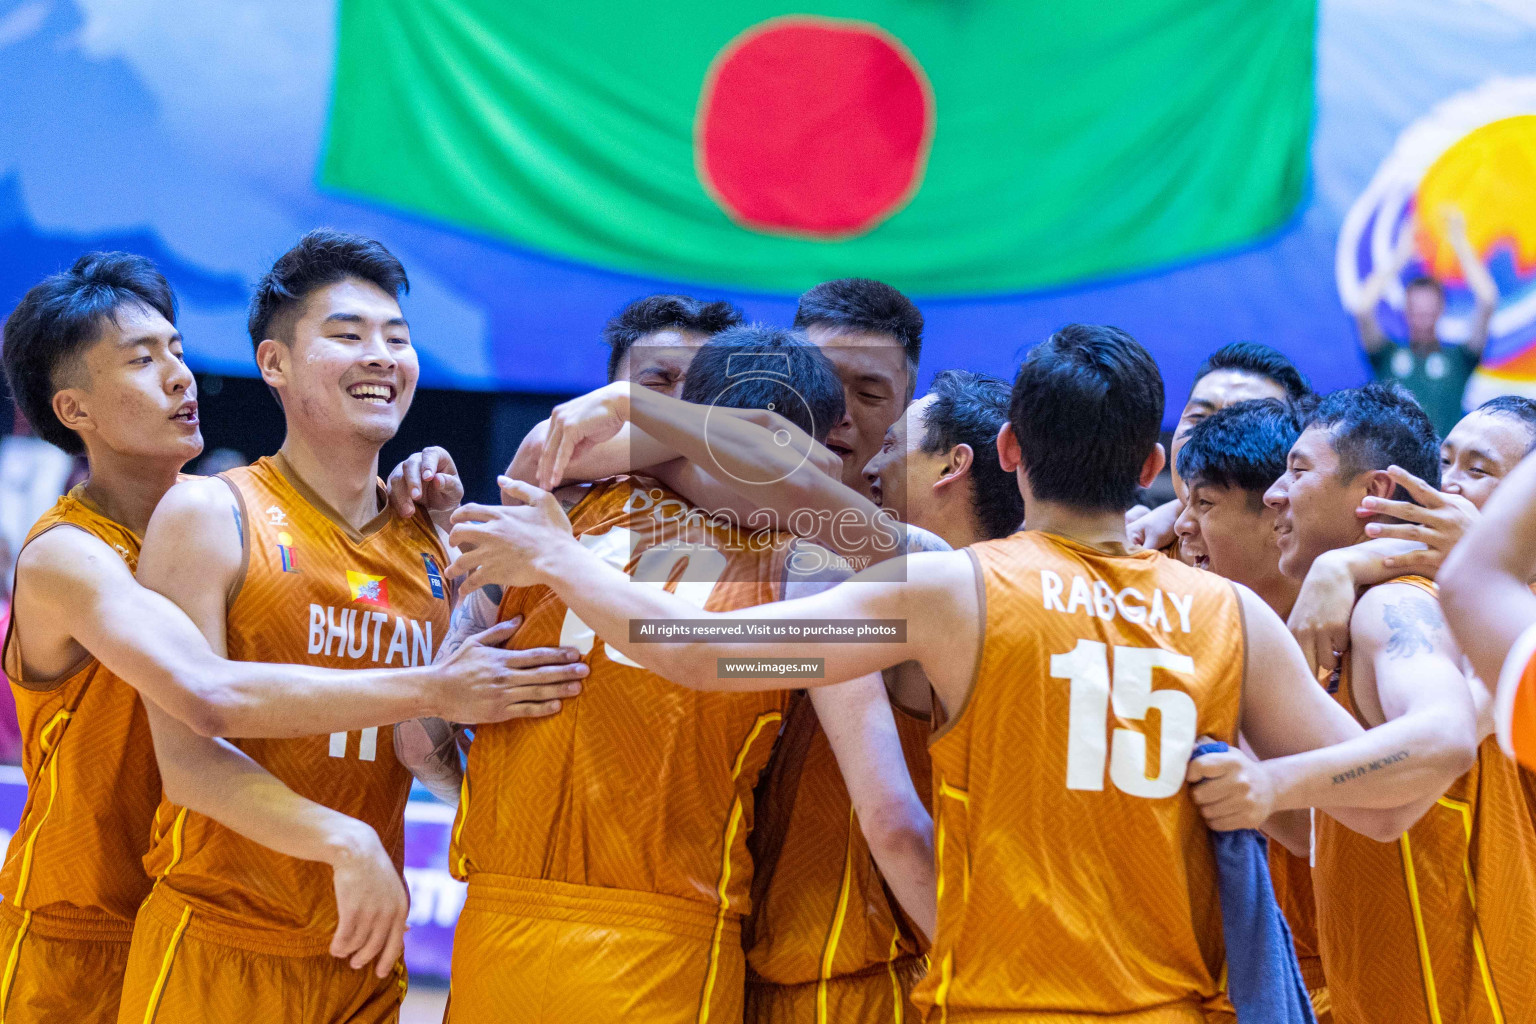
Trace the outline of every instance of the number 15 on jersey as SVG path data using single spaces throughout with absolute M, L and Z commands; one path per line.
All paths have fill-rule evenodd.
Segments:
M 1116 788 L 1128 795 L 1154 799 L 1172 796 L 1180 790 L 1196 739 L 1197 711 L 1193 698 L 1181 690 L 1151 688 L 1155 669 L 1193 677 L 1196 668 L 1191 657 L 1156 647 L 1113 646 L 1113 677 L 1110 670 L 1109 646 L 1101 642 L 1080 639 L 1072 651 L 1051 656 L 1050 677 L 1070 682 L 1066 786 L 1071 790 L 1103 791 L 1106 762 L 1110 779 Z M 1147 776 L 1147 737 L 1142 731 L 1116 727 L 1107 742 L 1108 718 L 1111 705 L 1118 719 L 1142 721 L 1151 709 L 1160 712 L 1160 753 L 1156 776 Z

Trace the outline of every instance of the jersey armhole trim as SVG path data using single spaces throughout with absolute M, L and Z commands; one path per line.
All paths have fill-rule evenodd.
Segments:
M 0 669 L 10 682 L 30 692 L 44 693 L 54 691 L 98 660 L 80 644 L 85 655 L 54 679 L 42 681 L 31 681 L 24 678 L 24 664 L 21 658 L 19 634 L 15 632 L 17 627 L 16 596 L 19 577 L 19 562 L 21 553 L 33 542 L 55 529 L 62 527 L 73 528 L 100 541 L 97 536 L 71 522 L 61 521 L 52 524 L 26 540 L 17 554 L 17 568 L 13 573 L 9 613 L 3 643 L 0 647 Z M 13 639 L 14 643 L 16 671 L 12 672 L 12 661 Z
M 1497 737 L 1499 746 L 1508 757 L 1514 758 L 1513 739 L 1513 715 L 1516 697 L 1521 679 L 1536 650 L 1536 622 L 1522 632 L 1512 646 L 1504 661 L 1497 682 L 1494 711 Z
M 1249 651 L 1248 626 L 1245 603 L 1235 581 L 1229 580 L 1227 582 L 1236 603 L 1240 627 L 1239 635 L 1242 646 L 1242 668 L 1239 689 L 1239 714 L 1236 732 L 1241 735 L 1241 710 L 1248 686 L 1249 664 Z M 1236 736 L 1230 741 L 1235 744 Z
M 222 473 L 216 475 L 231 491 L 237 505 L 240 518 L 238 533 L 242 547 L 240 568 L 226 595 L 226 613 L 234 604 L 242 589 L 248 573 L 251 545 L 251 532 L 254 528 L 254 524 L 249 515 L 241 490 L 229 477 Z
M 987 598 L 984 568 L 972 547 L 962 549 L 971 561 L 979 613 L 977 646 L 975 668 L 962 704 L 951 715 L 946 707 L 946 720 L 933 729 L 928 744 L 930 748 L 954 728 L 974 700 L 982 670 L 986 643 L 988 620 Z M 942 704 L 935 690 L 936 710 Z

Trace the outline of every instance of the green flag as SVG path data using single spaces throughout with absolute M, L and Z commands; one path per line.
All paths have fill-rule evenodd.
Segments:
M 849 0 L 796 9 L 761 0 L 671 0 L 663 4 L 591 0 L 341 0 L 333 101 L 321 179 L 330 188 L 582 263 L 676 280 L 786 293 L 838 276 L 871 276 L 921 295 L 1020 292 L 1163 266 L 1246 243 L 1281 224 L 1303 195 L 1311 121 L 1315 0 Z

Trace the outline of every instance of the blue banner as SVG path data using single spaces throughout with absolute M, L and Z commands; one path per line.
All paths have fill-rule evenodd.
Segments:
M 428 386 L 549 392 L 585 390 L 603 381 L 605 353 L 597 335 L 604 320 L 634 296 L 665 290 L 731 298 L 753 318 L 783 322 L 793 314 L 794 296 L 732 294 L 682 281 L 645 279 L 583 266 L 326 193 L 317 184 L 332 77 L 335 11 L 309 1 L 0 0 L 0 302 L 7 310 L 28 286 L 90 248 L 129 248 L 157 259 L 180 293 L 189 354 L 199 370 L 254 374 L 244 323 L 246 289 L 305 229 L 324 224 L 375 235 L 402 257 L 414 284 L 406 305 Z M 1428 179 L 1459 207 L 1502 292 L 1482 384 L 1522 389 L 1536 376 L 1536 215 L 1536 9 L 1525 0 L 1321 0 L 1317 41 L 1317 105 L 1308 194 L 1289 224 L 1244 250 L 1116 280 L 1085 281 L 1043 293 L 921 301 L 929 323 L 922 378 L 951 366 L 1010 374 L 1022 352 L 1061 324 L 1075 320 L 1116 323 L 1147 343 L 1165 370 L 1174 415 L 1196 365 L 1213 348 L 1238 338 L 1268 342 L 1291 354 L 1321 389 L 1357 384 L 1368 373 L 1342 305 L 1405 228 Z M 1445 340 L 1464 332 L 1471 301 L 1451 266 Z M 1379 315 L 1392 334 L 1402 298 L 1390 287 Z M 1437 239 L 1423 237 L 1420 263 L 1435 268 Z M 379 159 L 388 161 L 390 141 L 379 139 Z

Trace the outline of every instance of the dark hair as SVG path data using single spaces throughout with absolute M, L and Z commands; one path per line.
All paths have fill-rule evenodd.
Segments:
M 741 323 L 743 319 L 741 312 L 727 301 L 704 302 L 689 296 L 664 294 L 644 297 L 631 302 L 605 324 L 602 334 L 604 341 L 609 345 L 608 378 L 611 383 L 615 379 L 618 365 L 634 344 L 642 337 L 666 329 L 694 332 L 710 336 Z
M 1201 365 L 1194 376 L 1196 383 L 1211 373 L 1222 370 L 1237 371 L 1264 378 L 1278 385 L 1285 391 L 1288 398 L 1294 401 L 1312 393 L 1311 385 L 1288 357 L 1270 346 L 1252 342 L 1236 342 L 1225 345 L 1209 356 Z
M 920 449 L 931 454 L 940 454 L 961 443 L 970 446 L 974 455 L 971 471 L 973 509 L 987 539 L 1006 537 L 1017 531 L 1024 518 L 1024 506 L 1015 475 L 1002 470 L 997 453 L 997 434 L 1008 418 L 1010 387 L 1004 380 L 990 375 L 961 370 L 945 370 L 935 378 L 929 392 L 935 398 L 924 410 L 925 432 Z
M 844 394 L 840 380 L 826 355 L 796 331 L 754 323 L 727 328 L 700 348 L 685 377 L 682 399 L 693 403 L 743 409 L 772 409 L 804 430 L 820 443 L 844 416 Z
M 30 289 L 7 318 L 4 328 L 3 366 L 10 390 L 24 417 L 40 437 L 73 456 L 85 452 L 81 436 L 64 426 L 53 412 L 52 400 L 61 387 L 59 371 L 97 340 L 104 321 L 116 322 L 117 309 L 133 304 L 158 313 L 174 326 L 177 314 L 175 298 L 167 281 L 148 258 L 124 252 L 91 252 L 80 257 L 67 272 L 52 275 Z
M 1358 388 L 1339 390 L 1321 399 L 1306 426 L 1328 429 L 1332 446 L 1340 458 L 1340 475 L 1349 480 L 1364 472 L 1383 470 L 1395 464 L 1437 488 L 1440 484 L 1439 439 L 1429 419 L 1410 392 L 1396 382 L 1373 382 Z M 1396 488 L 1393 496 L 1398 500 L 1412 500 L 1404 488 Z
M 1256 505 L 1262 504 L 1262 496 L 1286 470 L 1288 453 L 1301 432 L 1301 416 L 1295 407 L 1275 399 L 1259 399 L 1240 402 L 1214 413 L 1195 425 L 1190 431 L 1179 454 L 1176 470 L 1187 486 L 1209 485 L 1246 491 Z
M 904 349 L 909 366 L 909 390 L 915 387 L 915 378 L 921 352 L 924 317 L 915 304 L 897 289 L 878 281 L 860 278 L 848 278 L 821 283 L 800 296 L 793 325 L 803 330 L 817 324 L 832 328 L 892 336 Z
M 1504 395 L 1488 400 L 1477 407 L 1474 411 L 1492 414 L 1498 414 L 1515 419 L 1522 423 L 1530 436 L 1527 448 L 1527 453 L 1536 448 L 1536 401 L 1521 396 Z
M 1444 288 L 1440 281 L 1430 275 L 1418 275 L 1407 282 L 1404 286 L 1405 292 L 1415 288 L 1429 288 L 1435 291 L 1443 302 L 1444 296 Z
M 383 244 L 367 237 L 326 228 L 308 231 L 292 249 L 283 254 L 257 284 L 248 312 L 248 332 L 254 347 L 273 335 L 272 323 L 316 290 L 349 278 L 357 278 L 371 283 L 396 299 L 409 290 L 407 275 L 401 264 Z
M 1074 324 L 1061 329 L 1029 353 L 1019 371 L 1011 392 L 1009 420 L 1020 445 L 1030 489 L 1034 497 L 1087 510 L 1123 511 L 1135 503 L 1141 469 L 1159 439 L 1164 403 L 1163 381 L 1156 364 L 1146 350 L 1127 333 L 1115 327 Z

